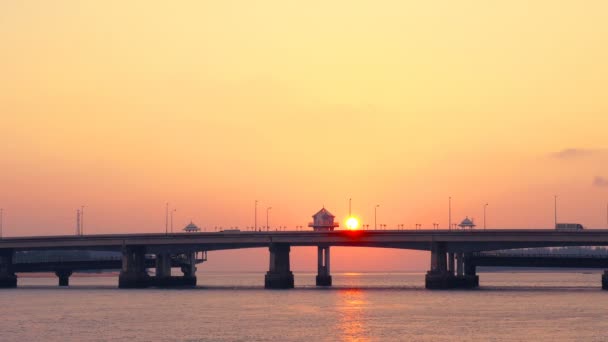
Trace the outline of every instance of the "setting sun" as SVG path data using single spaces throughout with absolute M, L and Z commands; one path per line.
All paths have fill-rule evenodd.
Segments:
M 359 226 L 359 220 L 355 217 L 350 216 L 346 221 L 346 227 L 351 230 L 354 230 L 358 228 Z

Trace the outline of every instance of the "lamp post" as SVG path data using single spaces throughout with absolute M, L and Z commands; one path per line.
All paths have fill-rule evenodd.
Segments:
M 173 233 L 173 215 L 176 211 L 176 209 L 173 209 L 171 212 L 170 217 L 170 221 L 171 233 Z
M 257 231 L 257 208 L 258 200 L 255 200 L 254 217 L 254 230 Z
M 486 230 L 486 209 L 488 205 L 488 204 L 487 202 L 484 206 L 484 230 Z
M 557 195 L 554 195 L 554 228 L 558 227 L 557 226 Z
M 451 220 L 451 195 L 449 198 L 449 224 L 448 226 L 451 231 L 451 225 L 452 227 Z
M 273 208 L 271 207 L 267 207 L 266 214 L 266 230 L 269 231 L 269 211 Z
M 374 208 L 374 230 L 377 230 L 377 208 L 379 207 L 378 203 Z
M 80 235 L 84 235 L 84 206 L 81 206 L 80 217 Z
M 168 233 L 169 215 L 169 204 L 167 201 L 166 205 L 165 220 L 165 230 L 166 236 Z
M 3 234 L 3 208 L 0 208 L 0 238 L 2 238 Z

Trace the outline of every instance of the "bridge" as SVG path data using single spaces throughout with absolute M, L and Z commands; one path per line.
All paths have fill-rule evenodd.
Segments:
M 154 286 L 191 286 L 196 284 L 196 272 L 197 254 L 218 250 L 265 247 L 269 249 L 269 269 L 265 276 L 265 288 L 293 288 L 294 278 L 290 268 L 289 256 L 291 247 L 304 246 L 318 246 L 318 265 L 317 286 L 331 286 L 330 259 L 330 246 L 393 248 L 431 251 L 430 268 L 425 277 L 425 284 L 428 289 L 471 288 L 479 286 L 479 278 L 475 271 L 483 260 L 473 254 L 477 252 L 540 247 L 587 246 L 608 246 L 608 230 L 558 231 L 551 229 L 503 229 L 498 230 L 361 230 L 311 231 L 288 231 L 264 232 L 244 231 L 161 234 L 119 234 L 105 235 L 16 237 L 0 239 L 0 287 L 14 287 L 18 284 L 15 273 L 19 270 L 13 259 L 15 252 L 42 250 L 92 250 L 121 252 L 119 288 L 140 288 Z M 179 257 L 183 276 L 172 276 L 171 271 L 174 260 Z M 155 276 L 150 276 L 146 270 L 151 267 L 150 256 L 154 259 Z M 603 288 L 608 289 L 608 271 L 602 277 Z

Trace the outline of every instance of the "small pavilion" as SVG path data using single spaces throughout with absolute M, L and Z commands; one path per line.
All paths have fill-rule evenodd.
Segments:
M 308 226 L 313 228 L 314 231 L 333 231 L 335 227 L 339 227 L 339 223 L 334 223 L 335 216 L 331 214 L 328 210 L 323 207 L 322 209 L 312 216 L 313 218 L 313 222 L 308 224 Z
M 462 228 L 463 229 L 470 228 L 468 229 L 473 229 L 476 225 L 472 220 L 467 217 L 458 225 L 458 226 Z
M 183 231 L 188 232 L 200 232 L 201 229 L 197 226 L 191 221 L 187 226 L 183 228 Z

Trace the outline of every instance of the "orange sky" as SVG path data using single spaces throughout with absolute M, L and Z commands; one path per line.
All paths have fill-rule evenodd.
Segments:
M 183 1 L 178 4 L 160 1 L 115 1 L 93 2 L 60 0 L 52 1 L 5 1 L 0 4 L 0 207 L 4 208 L 5 236 L 73 233 L 76 207 L 86 205 L 86 228 L 89 233 L 164 232 L 164 207 L 167 200 L 176 208 L 176 228 L 193 221 L 203 227 L 253 226 L 253 200 L 260 200 L 258 225 L 265 224 L 265 207 L 271 206 L 271 225 L 303 226 L 323 204 L 342 220 L 348 212 L 348 198 L 353 197 L 353 210 L 366 224 L 373 224 L 373 206 L 379 203 L 378 222 L 389 226 L 447 224 L 447 198 L 452 195 L 454 221 L 468 215 L 481 224 L 484 203 L 488 202 L 488 227 L 550 227 L 553 223 L 553 194 L 559 194 L 559 219 L 605 228 L 608 197 L 608 95 L 608 45 L 607 3 L 603 1 L 533 1 L 488 2 L 350 1 Z M 413 252 L 358 249 L 342 250 L 333 257 L 334 269 L 383 269 L 426 268 L 426 256 Z M 238 267 L 237 256 L 253 253 L 252 267 L 266 268 L 266 251 L 233 251 L 211 261 L 208 267 Z M 311 250 L 295 252 L 295 269 L 313 269 Z

